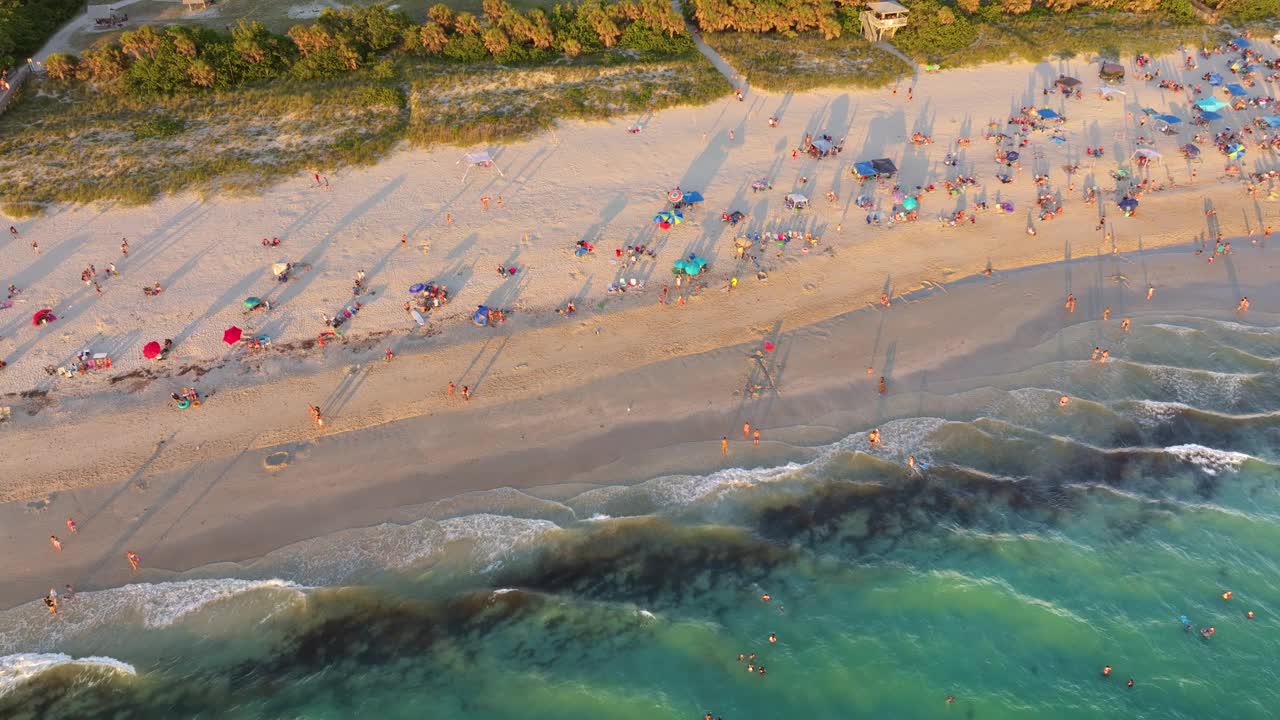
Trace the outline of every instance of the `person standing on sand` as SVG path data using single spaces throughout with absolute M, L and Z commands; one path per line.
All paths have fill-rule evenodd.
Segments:
M 1237 311 L 1242 313 L 1248 311 L 1250 303 L 1247 297 L 1242 297 L 1237 307 Z
M 452 381 L 448 383 L 446 393 L 447 397 L 452 397 L 455 392 L 455 385 Z
M 71 534 L 76 534 L 78 531 L 78 526 L 72 518 L 68 517 L 66 521 L 66 526 Z
M 887 387 L 885 377 L 881 376 L 879 380 L 878 388 L 879 394 L 883 395 L 887 392 Z
M 749 422 L 744 422 L 743 429 L 744 436 L 744 440 L 749 439 L 750 435 L 751 426 L 750 426 Z
M 1073 294 L 1068 294 L 1065 305 L 1064 306 L 1068 313 L 1074 313 L 1076 306 L 1076 299 Z
M 127 257 L 128 253 L 129 246 L 126 238 L 122 238 L 121 245 L 121 251 L 123 256 Z
M 385 352 L 385 362 L 389 362 L 394 359 L 395 355 L 392 349 L 388 347 Z
M 51 535 L 50 540 L 51 544 L 56 551 L 62 551 L 62 543 L 56 535 Z
M 12 237 L 16 239 L 19 235 L 19 233 L 15 226 L 11 225 L 9 229 Z
M 406 247 L 407 243 L 407 234 L 402 234 L 401 241 L 401 245 L 402 247 Z
M 1125 333 L 1129 333 L 1131 322 L 1130 318 L 1127 317 L 1122 320 L 1122 329 Z
M 1146 297 L 1147 301 L 1152 301 L 1154 293 L 1155 289 L 1153 284 L 1149 284 Z
M 727 457 L 728 449 L 728 445 L 727 436 L 722 436 L 721 445 L 722 457 Z
M 464 400 L 468 401 L 471 399 L 471 395 L 470 391 L 469 386 L 465 385 L 462 388 L 462 395 Z
M 1102 318 L 1104 321 L 1108 320 L 1111 313 L 1111 307 L 1107 306 L 1103 312 Z
M 307 407 L 313 419 L 317 424 L 318 426 L 323 427 L 324 422 L 320 406 L 310 405 Z
M 31 243 L 31 246 L 34 252 L 38 255 L 39 253 L 39 248 L 37 240 L 33 239 Z
M 140 556 L 136 553 L 132 551 L 126 551 L 126 557 L 133 571 L 138 571 L 140 563 Z
M 758 446 L 760 443 L 760 438 L 761 434 L 758 428 L 753 431 L 753 445 Z

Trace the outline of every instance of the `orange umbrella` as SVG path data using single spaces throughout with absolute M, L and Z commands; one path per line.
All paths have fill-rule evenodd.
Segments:
M 160 355 L 161 351 L 161 346 L 159 342 L 155 341 L 151 341 L 145 345 L 142 351 L 144 357 L 148 359 L 153 359 Z
M 239 342 L 242 336 L 242 329 L 236 326 L 232 326 L 224 330 L 223 341 L 229 345 L 233 345 Z

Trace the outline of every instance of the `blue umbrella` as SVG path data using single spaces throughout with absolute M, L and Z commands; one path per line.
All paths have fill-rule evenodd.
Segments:
M 1061 118 L 1061 115 L 1049 108 L 1043 108 L 1036 111 L 1040 118 L 1045 119 L 1056 119 Z
M 1260 118 L 1260 120 L 1264 122 L 1269 126 L 1273 128 L 1280 127 L 1280 115 L 1269 116 Z
M 1139 204 L 1137 200 L 1131 197 L 1126 197 L 1119 202 L 1119 207 L 1124 210 L 1131 211 L 1137 208 Z
M 1231 43 L 1240 48 L 1246 48 L 1251 46 L 1250 41 L 1244 38 L 1236 38 Z
M 1227 154 L 1230 159 L 1238 159 L 1245 155 L 1246 150 L 1244 146 L 1240 144 L 1233 144 L 1227 148 Z
M 1181 118 L 1174 116 L 1166 114 L 1157 115 L 1153 118 L 1171 125 L 1179 123 L 1182 121 Z
M 1237 83 L 1231 83 L 1226 86 L 1226 88 L 1229 92 L 1231 96 L 1243 96 L 1248 94 L 1244 87 Z
M 1223 80 L 1223 76 L 1218 73 L 1210 73 L 1208 79 L 1208 83 L 1212 86 L 1218 86 L 1222 84 Z
M 1009 161 L 1016 161 L 1020 158 L 1020 154 L 1016 151 L 1011 151 L 1006 154 L 1006 159 Z
M 913 195 L 904 199 L 903 204 L 904 209 L 908 211 L 915 210 L 918 206 L 918 201 Z

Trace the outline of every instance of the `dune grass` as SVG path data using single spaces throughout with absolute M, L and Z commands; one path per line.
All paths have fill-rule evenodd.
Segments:
M 847 32 L 840 38 L 828 40 L 816 33 L 804 33 L 792 38 L 773 33 L 721 32 L 704 34 L 704 39 L 753 85 L 774 92 L 800 91 L 824 87 L 880 87 L 911 71 L 909 66 L 893 55 L 875 47 L 857 35 Z
M 142 100 L 44 81 L 28 90 L 29 95 L 0 121 L 0 209 L 10 216 L 28 216 L 56 202 L 84 203 L 107 200 L 140 205 L 162 194 L 191 190 L 206 194 L 250 192 L 294 172 L 374 163 L 400 144 L 472 143 L 518 139 L 544 129 L 563 118 L 594 119 L 709 100 L 730 91 L 729 85 L 700 54 L 673 60 L 645 61 L 623 56 L 525 68 L 404 61 L 389 79 L 374 79 L 374 73 L 355 73 L 338 83 L 277 82 L 225 92 Z

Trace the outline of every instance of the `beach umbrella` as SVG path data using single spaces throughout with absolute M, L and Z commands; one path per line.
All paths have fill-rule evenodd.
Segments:
M 895 190 L 892 197 L 895 203 L 900 203 L 904 200 L 905 196 L 904 192 L 900 190 Z
M 1181 123 L 1182 119 L 1176 116 L 1164 114 L 1154 116 L 1154 119 L 1164 122 L 1171 125 Z
M 682 191 L 678 187 L 668 192 L 668 197 L 669 201 L 673 203 L 677 203 L 681 201 L 684 196 Z
M 1225 86 L 1231 96 L 1235 97 L 1248 95 L 1244 87 L 1237 83 L 1232 83 Z
M 46 308 L 38 311 L 33 315 L 32 322 L 33 325 L 42 325 L 57 320 L 51 309 Z
M 687 191 L 683 193 L 683 201 L 687 204 L 693 204 L 703 202 L 704 199 L 700 192 L 694 191 Z
M 1223 76 L 1221 74 L 1214 72 L 1216 73 L 1210 73 L 1208 79 L 1208 83 L 1212 86 L 1218 86 L 1222 84 L 1223 80 Z
M 1062 116 L 1056 112 L 1049 108 L 1042 108 L 1036 111 L 1036 113 L 1041 119 L 1060 119 Z
M 1198 157 L 1200 150 L 1196 145 L 1190 144 L 1184 144 L 1180 149 L 1184 156 L 1189 157 Z
M 1137 208 L 1139 204 L 1137 200 L 1131 197 L 1125 197 L 1119 203 L 1119 207 L 1123 210 L 1131 212 Z
M 261 305 L 262 301 L 259 297 L 249 297 L 244 300 L 242 304 L 245 309 L 251 310 Z
M 919 204 L 917 199 L 913 196 L 904 199 L 902 203 L 905 210 L 910 211 L 915 210 Z
M 236 326 L 231 326 L 224 331 L 223 340 L 225 344 L 233 345 L 239 342 L 242 336 L 242 329 Z
M 1245 147 L 1241 144 L 1234 144 L 1229 146 L 1226 151 L 1227 155 L 1230 159 L 1238 159 L 1244 156 L 1246 151 Z
M 1232 42 L 1236 47 L 1241 48 L 1247 48 L 1251 46 L 1250 41 L 1244 38 L 1235 38 Z
M 161 351 L 161 346 L 159 342 L 155 341 L 152 341 L 143 346 L 142 353 L 145 359 L 153 359 L 160 355 Z
M 409 294 L 417 294 L 421 292 L 426 288 L 425 284 L 421 283 L 416 283 L 416 284 L 409 286 Z
M 1020 158 L 1020 154 L 1016 151 L 1011 151 L 1006 154 L 1006 159 L 1011 162 L 1016 161 Z

